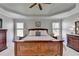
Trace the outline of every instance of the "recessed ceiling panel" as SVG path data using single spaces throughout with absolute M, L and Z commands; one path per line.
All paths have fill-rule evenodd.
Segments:
M 71 3 L 54 3 L 48 4 L 40 3 L 42 7 L 42 10 L 40 10 L 38 5 L 33 6 L 35 7 L 29 8 L 33 3 L 6 3 L 4 4 L 0 4 L 0 7 L 7 11 L 19 14 L 27 16 L 50 16 L 64 12 L 68 11 L 74 8 L 75 6 L 75 4 Z

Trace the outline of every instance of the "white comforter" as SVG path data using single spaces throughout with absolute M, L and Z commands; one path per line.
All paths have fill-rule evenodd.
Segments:
M 35 40 L 33 41 L 38 40 L 57 40 L 48 35 L 43 35 L 45 36 L 27 36 L 21 40 L 23 41 L 28 40 L 33 40 L 31 41 Z

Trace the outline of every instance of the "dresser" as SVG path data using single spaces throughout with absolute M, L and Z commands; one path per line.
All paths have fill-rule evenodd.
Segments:
M 7 48 L 7 44 L 6 39 L 7 29 L 0 29 L 0 51 L 2 51 Z
M 67 46 L 79 52 L 79 35 L 76 34 L 72 35 L 68 34 L 67 37 Z

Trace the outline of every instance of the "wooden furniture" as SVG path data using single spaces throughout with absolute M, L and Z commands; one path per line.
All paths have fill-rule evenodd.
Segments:
M 15 50 L 14 48 L 15 54 L 15 56 L 62 56 L 63 54 L 63 40 L 57 41 L 32 41 L 28 40 L 30 41 L 14 41 L 14 46 Z
M 79 51 L 79 35 L 74 34 L 76 35 L 69 35 L 68 33 L 67 38 L 67 46 L 77 51 Z
M 7 48 L 6 39 L 6 35 L 7 29 L 0 29 L 0 51 L 2 51 Z

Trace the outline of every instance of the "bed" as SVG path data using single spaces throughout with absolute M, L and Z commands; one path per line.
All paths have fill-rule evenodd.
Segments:
M 48 29 L 42 28 L 35 28 L 33 29 L 28 29 L 29 33 L 27 36 L 20 40 L 15 40 L 14 42 L 14 46 L 15 50 L 14 48 L 15 54 L 15 56 L 62 56 L 63 54 L 63 40 L 58 40 L 53 38 L 49 35 L 48 34 Z

